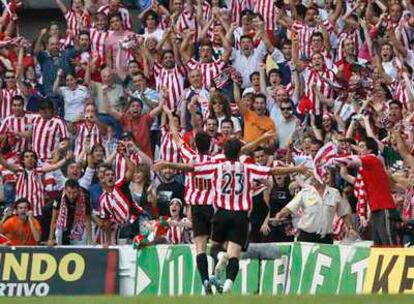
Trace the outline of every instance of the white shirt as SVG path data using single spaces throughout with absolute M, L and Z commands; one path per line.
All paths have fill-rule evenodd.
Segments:
M 253 50 L 249 57 L 247 57 L 243 54 L 241 50 L 233 49 L 231 57 L 232 66 L 241 73 L 243 80 L 242 88 L 246 88 L 251 86 L 250 75 L 254 72 L 259 70 L 259 65 L 267 54 L 267 49 L 264 43 L 261 41 L 257 48 Z M 279 49 L 275 48 L 271 55 L 273 59 L 276 63 L 280 63 L 285 61 L 283 54 Z
M 350 213 L 349 206 L 342 198 L 338 190 L 332 187 L 326 186 L 323 196 L 321 197 L 318 191 L 312 186 L 308 186 L 299 192 L 285 207 L 295 214 L 301 209 L 304 211 L 300 218 L 298 224 L 299 229 L 309 233 L 316 233 L 324 237 L 324 236 L 333 232 L 333 219 L 336 212 L 340 218 Z
M 292 118 L 287 121 L 282 115 L 281 119 L 275 122 L 277 134 L 279 145 L 280 148 L 284 148 L 287 146 L 288 140 L 294 133 L 296 129 L 298 126 L 298 119 L 296 119 L 293 115 Z
M 154 38 L 158 41 L 160 41 L 162 39 L 164 32 L 162 29 L 158 28 L 154 31 L 155 32 L 149 33 L 146 28 L 145 30 L 145 34 L 144 32 L 143 36 L 146 41 L 149 38 Z
M 84 111 L 86 100 L 89 96 L 89 90 L 84 86 L 78 85 L 75 90 L 72 90 L 67 87 L 60 87 L 60 92 L 63 97 L 64 101 L 64 109 L 65 113 L 64 118 L 67 121 L 74 122 Z
M 388 62 L 382 62 L 382 67 L 383 65 L 384 70 L 388 76 L 390 76 L 393 80 L 397 79 L 398 75 L 398 72 L 396 67 L 395 66 L 395 62 L 396 61 L 392 60 Z

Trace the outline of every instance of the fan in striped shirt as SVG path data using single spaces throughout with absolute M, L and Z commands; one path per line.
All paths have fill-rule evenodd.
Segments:
M 254 180 L 265 178 L 269 175 L 289 174 L 295 172 L 308 172 L 307 168 L 303 166 L 284 168 L 276 167 L 272 168 L 242 163 L 238 160 L 243 146 L 239 139 L 230 139 L 225 143 L 224 148 L 225 160 L 221 162 L 212 162 L 193 164 L 173 164 L 169 163 L 167 166 L 175 169 L 192 172 L 194 178 L 199 178 L 212 182 L 215 194 L 214 205 L 218 210 L 213 217 L 212 221 L 211 252 L 214 260 L 217 261 L 217 256 L 223 247 L 224 243 L 228 242 L 227 249 L 228 263 L 226 271 L 226 280 L 223 286 L 219 280 L 214 277 L 209 281 L 217 287 L 219 292 L 230 292 L 239 270 L 239 261 L 242 249 L 245 245 L 247 240 L 249 223 L 248 216 L 248 212 L 251 208 L 251 200 L 247 198 L 251 196 L 251 190 L 253 186 Z M 160 162 L 162 163 L 153 165 L 154 170 L 158 170 L 167 164 Z
M 71 159 L 73 155 L 72 151 L 68 151 L 64 159 L 60 160 L 56 163 L 52 164 L 46 164 L 42 166 L 38 166 L 38 159 L 36 153 L 31 150 L 25 150 L 21 156 L 21 165 L 17 165 L 6 162 L 2 156 L 0 156 L 0 164 L 17 175 L 16 190 L 16 200 L 23 198 L 27 198 L 31 205 L 30 207 L 35 217 L 42 216 L 45 202 L 45 187 L 43 183 L 43 177 L 45 173 L 54 171 L 64 166 L 67 160 Z
M 104 190 L 99 199 L 99 207 L 98 214 L 95 218 L 97 223 L 96 242 L 105 246 L 117 244 L 119 235 L 120 227 L 131 219 L 131 215 L 136 216 L 144 212 L 143 209 L 133 202 L 129 189 L 129 184 L 135 169 L 135 165 L 130 159 L 130 155 L 126 155 L 128 170 L 123 179 L 116 181 L 114 170 L 107 168 L 104 172 L 103 186 Z
M 13 152 L 19 155 L 23 151 L 29 148 L 30 127 L 32 123 L 34 116 L 33 114 L 26 113 L 24 110 L 24 100 L 22 96 L 18 95 L 12 97 L 12 104 L 11 106 L 13 115 L 7 117 L 2 123 L 0 127 L 0 139 L 3 139 L 4 137 L 8 137 L 8 142 L 12 148 Z

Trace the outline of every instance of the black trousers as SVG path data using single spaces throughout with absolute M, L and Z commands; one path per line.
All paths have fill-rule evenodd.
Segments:
M 399 244 L 397 238 L 398 234 L 398 230 L 401 224 L 401 220 L 400 217 L 395 209 L 387 209 L 375 211 L 371 213 L 371 230 L 372 238 L 375 246 L 395 246 Z
M 323 244 L 333 244 L 333 239 L 332 234 L 330 234 L 324 235 L 326 236 L 322 238 L 321 235 L 314 233 L 309 233 L 302 230 L 301 229 L 298 237 L 297 240 L 299 242 L 322 243 Z

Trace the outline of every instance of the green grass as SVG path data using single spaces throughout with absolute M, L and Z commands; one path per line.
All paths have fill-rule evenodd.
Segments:
M 379 304 L 383 303 L 392 304 L 397 304 L 413 303 L 413 295 L 380 295 L 358 296 L 326 296 L 318 295 L 316 296 L 214 296 L 204 297 L 196 296 L 192 297 L 188 296 L 184 297 L 157 297 L 141 296 L 137 297 L 97 296 L 76 296 L 36 298 L 35 297 L 27 298 L 0 298 L 0 304 L 4 303 L 23 304 L 70 304 L 85 304 L 89 303 L 96 304 L 130 304 L 135 303 L 155 304 L 159 303 L 178 304 L 191 304 L 204 303 L 219 304 L 226 303 L 249 304 L 253 303 L 256 304 L 264 303 L 281 304 L 339 304 Z

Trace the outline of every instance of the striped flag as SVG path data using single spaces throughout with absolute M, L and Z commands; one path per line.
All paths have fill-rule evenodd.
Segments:
M 336 146 L 332 143 L 327 143 L 327 144 L 320 148 L 314 159 L 314 174 L 317 179 L 322 183 L 322 178 L 325 176 L 326 172 L 325 165 L 329 159 L 338 156 L 338 151 Z

